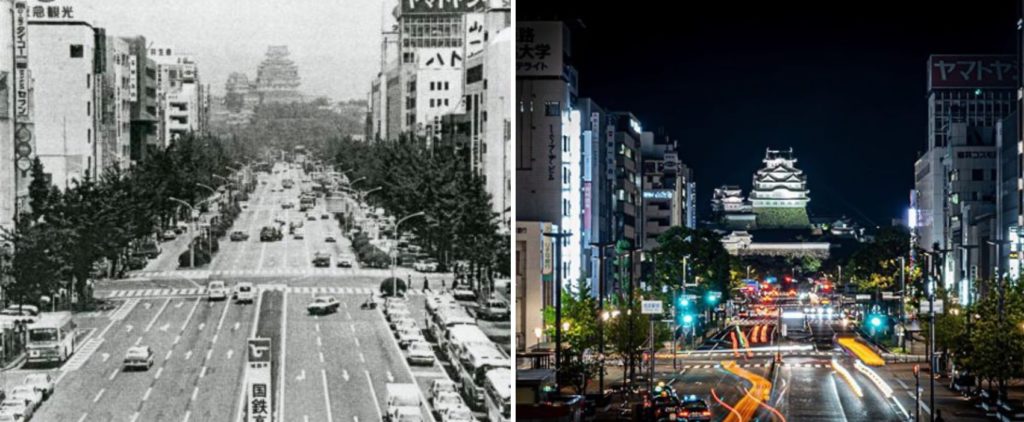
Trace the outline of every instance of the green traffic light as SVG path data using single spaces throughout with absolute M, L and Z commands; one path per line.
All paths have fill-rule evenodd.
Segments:
M 872 326 L 877 327 L 879 327 L 881 324 L 881 318 L 877 316 L 873 316 L 870 321 Z
M 974 95 L 978 96 L 982 95 L 983 90 L 979 88 L 974 91 Z
M 686 325 L 692 324 L 693 320 L 693 316 L 688 314 L 683 316 L 683 320 L 684 324 L 688 324 Z

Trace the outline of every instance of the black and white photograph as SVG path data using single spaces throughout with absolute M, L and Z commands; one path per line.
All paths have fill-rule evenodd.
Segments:
M 508 0 L 353 0 L 349 1 L 189 0 L 0 0 L 0 422 L 48 421 L 455 422 L 511 420 L 511 275 L 512 3 Z

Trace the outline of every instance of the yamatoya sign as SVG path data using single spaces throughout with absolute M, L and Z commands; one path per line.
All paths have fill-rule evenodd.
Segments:
M 929 89 L 972 88 L 1016 88 L 1017 74 L 1014 55 L 931 55 L 928 62 L 929 72 Z
M 412 13 L 460 13 L 483 10 L 487 3 L 483 0 L 401 0 L 401 14 Z

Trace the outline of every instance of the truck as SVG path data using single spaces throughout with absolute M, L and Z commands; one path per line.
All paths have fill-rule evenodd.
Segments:
M 384 417 L 385 421 L 392 422 L 422 420 L 420 409 L 422 403 L 419 389 L 416 384 L 408 383 L 404 384 L 394 383 L 386 384 L 386 408 L 387 412 Z

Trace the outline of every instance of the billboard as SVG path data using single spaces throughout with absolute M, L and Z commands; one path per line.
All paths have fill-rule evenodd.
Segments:
M 443 14 L 462 13 L 474 11 L 482 11 L 488 3 L 482 0 L 401 0 L 401 14 L 406 14 L 410 13 L 419 14 Z
M 559 22 L 518 22 L 516 29 L 516 76 L 561 76 L 562 72 L 563 44 L 563 25 Z
M 465 57 L 469 57 L 483 50 L 484 46 L 484 13 L 468 13 L 464 16 L 465 44 Z
M 552 237 L 543 235 L 546 233 L 554 233 L 554 226 L 550 223 L 541 223 L 542 245 L 542 280 L 546 282 L 550 282 L 554 280 L 554 242 Z
M 928 90 L 935 89 L 1004 88 L 1015 88 L 1017 84 L 1017 73 L 1014 56 L 1010 55 L 931 55 L 928 61 Z
M 28 17 L 32 22 L 43 21 L 83 21 L 84 19 L 78 15 L 74 5 L 69 1 L 65 0 L 61 1 L 49 0 L 36 0 L 31 2 L 27 7 Z
M 248 342 L 247 352 L 246 385 L 246 420 L 252 422 L 266 422 L 271 420 L 272 409 L 271 370 L 271 338 L 250 338 Z

